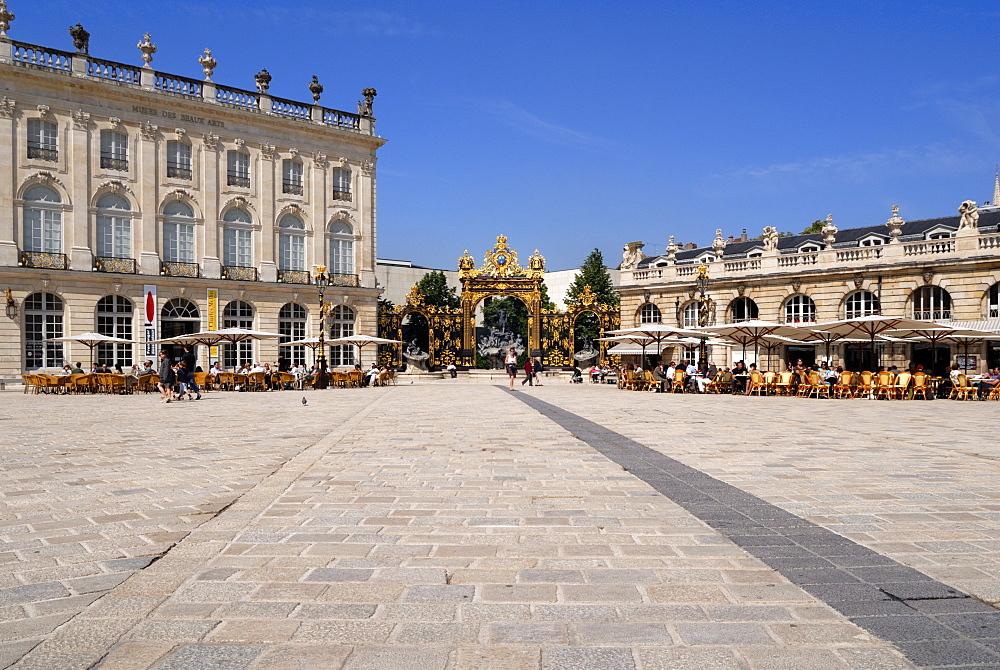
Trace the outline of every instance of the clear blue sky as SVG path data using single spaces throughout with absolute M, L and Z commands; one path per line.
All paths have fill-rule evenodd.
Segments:
M 198 77 L 197 55 L 208 45 L 219 61 L 215 81 L 253 89 L 252 74 L 267 66 L 273 95 L 307 101 L 307 81 L 316 73 L 326 88 L 322 104 L 352 112 L 362 87 L 375 86 L 378 132 L 390 141 L 380 152 L 378 192 L 379 256 L 450 269 L 466 247 L 478 260 L 500 232 L 525 256 L 538 247 L 553 270 L 574 267 L 596 246 L 614 266 L 626 241 L 644 240 L 649 254 L 672 234 L 681 242 L 710 243 L 716 228 L 738 236 L 743 227 L 756 236 L 765 224 L 795 232 L 831 212 L 840 228 L 884 223 L 897 203 L 905 220 L 951 215 L 963 199 L 991 200 L 994 164 L 1000 160 L 999 5 L 994 1 L 833 2 L 559 2 L 261 2 L 257 0 L 160 3 L 8 0 L 16 15 L 11 38 L 72 50 L 66 27 L 80 20 L 90 32 L 93 56 L 141 64 L 135 44 L 148 29 L 159 48 L 153 66 L 168 72 Z

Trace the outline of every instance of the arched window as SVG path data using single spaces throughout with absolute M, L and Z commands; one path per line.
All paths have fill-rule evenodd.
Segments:
M 223 313 L 223 328 L 239 328 L 253 330 L 254 309 L 252 305 L 243 301 L 231 301 L 225 307 Z M 229 369 L 233 369 L 245 363 L 253 363 L 253 344 L 251 340 L 247 340 L 234 344 L 224 344 L 222 354 L 223 366 Z
M 352 201 L 351 190 L 351 174 L 350 169 L 336 168 L 332 170 L 333 176 L 333 190 L 334 200 Z
M 97 201 L 97 223 L 96 227 L 97 241 L 97 256 L 107 258 L 132 258 L 131 227 L 131 208 L 128 201 L 123 197 L 113 194 L 106 194 Z
M 199 312 L 196 305 L 192 302 L 183 298 L 175 298 L 168 301 L 161 310 L 161 319 L 182 319 L 186 320 L 195 319 L 199 319 Z
M 28 188 L 23 197 L 23 249 L 30 252 L 49 253 L 62 253 L 61 198 L 55 190 L 45 186 L 37 185 Z
M 802 295 L 796 295 L 789 298 L 785 304 L 785 322 L 790 324 L 807 323 L 816 323 L 816 307 L 814 302 L 810 297 Z
M 298 271 L 305 271 L 305 231 L 303 221 L 294 215 L 287 214 L 279 220 L 279 270 Z
M 282 161 L 282 192 L 288 194 L 299 195 L 303 195 L 303 167 L 301 163 L 296 160 L 286 159 Z
M 224 214 L 223 255 L 223 265 L 234 267 L 253 267 L 252 218 L 248 212 L 239 208 L 231 208 Z
M 160 327 L 160 336 L 164 339 L 197 332 L 200 328 L 200 317 L 198 308 L 193 302 L 184 298 L 173 298 L 165 303 L 161 311 L 159 327 Z
M 949 292 L 939 286 L 924 286 L 913 292 L 913 318 L 920 320 L 932 320 L 951 319 L 951 300 Z
M 184 202 L 174 201 L 165 206 L 164 210 L 163 239 L 163 248 L 164 260 L 168 262 L 189 263 L 195 263 L 195 238 L 194 213 L 191 207 Z
M 880 314 L 880 306 L 878 298 L 874 293 L 862 290 L 854 292 L 848 296 L 845 302 L 845 318 L 850 319 Z
M 63 343 L 44 341 L 50 338 L 63 337 L 64 304 L 61 298 L 52 293 L 33 293 L 25 299 L 23 309 L 24 320 L 25 368 L 29 369 L 62 367 L 64 364 Z
M 342 305 L 338 305 L 329 312 L 330 338 L 354 336 L 355 313 L 352 308 Z M 349 366 L 354 365 L 354 345 L 336 345 L 330 347 L 330 366 Z
M 758 305 L 752 299 L 745 297 L 741 297 L 731 301 L 729 310 L 731 322 L 739 322 L 758 319 L 759 315 Z
M 329 227 L 330 263 L 330 272 L 336 274 L 354 274 L 354 243 L 353 232 L 350 226 L 344 221 L 335 221 Z
M 696 301 L 687 304 L 683 309 L 683 328 L 695 328 L 699 327 L 699 311 L 702 303 L 700 301 Z
M 248 188 L 250 187 L 250 155 L 244 152 L 230 149 L 227 153 L 227 185 Z
M 27 126 L 28 130 L 27 147 L 27 158 L 48 161 L 58 161 L 58 147 L 57 142 L 58 128 L 56 123 L 39 119 L 29 119 Z
M 110 295 L 98 300 L 96 314 L 96 332 L 103 335 L 125 339 L 133 340 L 133 315 L 134 307 L 131 301 L 122 296 Z M 129 344 L 99 344 L 96 350 L 97 360 L 109 364 L 120 363 L 124 368 L 133 365 L 133 346 Z
M 191 146 L 185 142 L 176 140 L 169 140 L 166 145 L 167 151 L 167 177 L 186 180 L 190 180 L 192 176 Z
M 279 344 L 304 339 L 306 335 L 306 328 L 307 310 L 302 306 L 295 303 L 286 303 L 279 311 L 278 330 L 279 336 Z M 279 353 L 284 354 L 293 365 L 306 364 L 305 347 L 301 345 L 295 346 L 279 346 Z
M 661 322 L 661 313 L 658 307 L 652 303 L 645 303 L 640 310 L 640 323 L 657 323 Z
M 990 287 L 987 296 L 987 318 L 1000 318 L 1000 282 Z

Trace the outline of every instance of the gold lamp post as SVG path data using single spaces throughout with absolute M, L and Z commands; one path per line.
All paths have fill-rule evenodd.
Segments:
M 326 273 L 326 266 L 318 265 L 314 276 L 314 280 L 318 289 L 320 312 L 319 343 L 318 347 L 320 352 L 318 362 L 319 369 L 313 384 L 313 388 L 320 389 L 325 389 L 329 383 L 329 376 L 327 370 L 327 364 L 325 354 L 325 315 L 326 307 L 324 301 L 324 293 L 326 288 L 330 285 L 330 281 L 329 277 Z
M 698 314 L 698 323 L 699 327 L 703 328 L 709 325 L 710 315 L 710 298 L 707 297 L 707 291 L 710 280 L 707 265 L 699 265 L 696 279 L 697 287 L 699 292 L 700 302 Z M 702 337 L 699 347 L 699 366 L 703 360 L 707 362 L 707 348 L 706 337 Z

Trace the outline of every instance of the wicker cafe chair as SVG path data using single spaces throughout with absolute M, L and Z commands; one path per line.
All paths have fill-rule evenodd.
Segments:
M 756 370 L 752 370 L 750 373 L 750 386 L 748 394 L 766 395 L 768 390 L 767 386 L 766 377 L 760 372 Z
M 23 388 L 22 394 L 32 393 L 37 394 L 39 390 L 38 386 L 37 375 L 29 374 L 22 374 Z
M 972 392 L 978 390 L 969 384 L 968 377 L 964 374 L 959 374 L 950 394 L 949 399 L 969 400 L 970 396 L 975 397 L 974 393 Z
M 921 395 L 925 400 L 928 399 L 928 391 L 930 391 L 929 380 L 929 376 L 923 372 L 918 372 L 913 375 L 912 382 L 912 391 L 911 398 L 916 399 L 918 395 Z
M 876 399 L 883 398 L 891 399 L 894 395 L 895 391 L 895 380 L 892 372 L 886 371 L 882 371 L 877 374 L 874 394 Z
M 356 388 L 362 388 L 362 382 L 364 374 L 361 370 L 355 370 L 348 371 L 347 375 L 349 379 L 349 386 Z
M 265 381 L 265 372 L 255 372 L 249 374 L 247 378 L 247 382 L 246 386 L 248 391 L 262 391 L 266 390 Z
M 123 375 L 112 374 L 107 376 L 105 389 L 108 394 L 119 394 L 123 395 L 127 393 L 128 389 L 126 377 Z
M 987 400 L 1000 400 L 1000 384 L 995 384 L 991 389 L 987 397 Z
M 860 380 L 857 385 L 855 397 L 867 397 L 873 394 L 874 388 L 874 376 L 872 372 L 868 371 L 864 371 L 860 373 Z
M 675 370 L 670 391 L 673 393 L 685 393 L 685 382 L 686 372 L 679 369 Z
M 911 381 L 913 376 L 910 372 L 901 372 L 896 378 L 893 388 L 894 397 L 898 399 L 905 399 Z
M 794 373 L 791 371 L 783 371 L 778 374 L 778 379 L 774 384 L 775 390 L 777 395 L 791 395 L 792 393 Z
M 723 393 L 728 394 L 732 392 L 733 384 L 733 376 L 731 372 L 718 372 L 713 382 L 717 393 Z
M 210 373 L 200 372 L 195 372 L 193 375 L 194 382 L 202 391 L 206 391 L 212 390 L 214 381 L 212 376 Z
M 831 398 L 829 384 L 823 381 L 818 371 L 810 371 L 808 374 L 808 381 L 801 385 L 806 389 L 805 397 L 810 397 L 814 396 L 818 398 L 822 397 Z
M 776 384 L 778 376 L 777 372 L 771 371 L 767 371 L 763 373 L 764 377 L 764 382 L 767 392 L 771 394 L 776 394 Z
M 837 381 L 833 388 L 834 397 L 838 398 L 842 398 L 846 397 L 850 398 L 854 397 L 854 390 L 851 383 L 853 378 L 854 373 L 850 371 L 841 372 Z
M 154 374 L 143 375 L 138 378 L 136 389 L 145 393 L 156 392 L 160 379 L 158 374 L 152 373 Z

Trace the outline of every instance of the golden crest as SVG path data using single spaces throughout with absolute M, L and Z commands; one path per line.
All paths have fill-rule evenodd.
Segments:
M 486 253 L 484 264 L 480 272 L 481 275 L 496 277 L 517 277 L 526 275 L 524 269 L 519 265 L 517 253 L 507 245 L 507 236 L 500 235 L 496 238 L 497 242 L 494 248 Z

